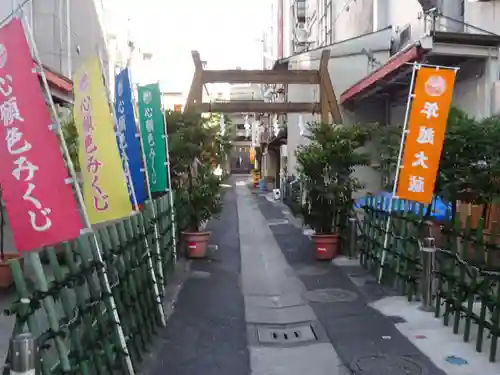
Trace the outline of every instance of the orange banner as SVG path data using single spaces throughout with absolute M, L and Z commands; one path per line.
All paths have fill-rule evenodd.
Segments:
M 431 67 L 419 67 L 417 74 L 414 89 L 413 99 L 407 128 L 408 132 L 406 138 L 397 191 L 397 197 L 427 204 L 432 202 L 434 188 L 440 160 L 456 74 L 456 70 Z

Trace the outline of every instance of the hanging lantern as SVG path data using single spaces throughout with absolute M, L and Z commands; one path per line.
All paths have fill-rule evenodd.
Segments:
M 259 128 L 260 124 L 259 121 L 255 120 L 252 125 L 251 133 L 252 141 L 252 146 L 255 147 L 257 146 L 258 142 L 258 138 Z
M 273 129 L 273 133 L 276 138 L 279 134 L 280 128 L 278 121 L 278 115 L 274 115 L 273 122 L 273 126 L 272 124 Z
M 304 119 L 302 115 L 299 115 L 298 121 L 299 133 L 302 137 L 303 136 L 305 132 L 305 128 Z
M 223 136 L 225 135 L 225 120 L 224 115 L 222 112 L 220 115 L 220 135 Z
M 248 119 L 248 115 L 245 115 L 245 121 L 244 125 L 245 131 L 245 136 L 247 139 L 250 135 L 250 133 L 251 127 Z

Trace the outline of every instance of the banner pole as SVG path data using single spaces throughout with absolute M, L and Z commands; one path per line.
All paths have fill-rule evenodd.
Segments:
M 143 239 L 147 250 L 147 262 L 153 284 L 153 289 L 157 301 L 158 311 L 160 315 L 162 325 L 166 327 L 166 321 L 164 312 L 161 301 L 161 297 L 152 260 L 151 251 L 147 238 Z M 122 144 L 118 144 L 121 152 L 122 167 L 123 165 L 127 169 L 123 171 L 126 179 L 130 187 L 132 198 L 132 202 L 135 209 L 136 213 L 140 213 L 140 210 L 130 170 L 130 166 L 126 152 L 126 151 Z M 118 132 L 117 125 L 118 124 L 114 107 L 110 97 L 110 92 L 111 88 L 109 87 L 104 74 L 102 56 L 99 50 L 98 52 L 101 73 L 103 73 L 104 83 L 106 87 L 107 99 L 110 106 L 112 106 L 112 110 L 113 122 L 116 132 Z M 142 229 L 146 232 L 144 224 Z
M 157 256 L 160 261 L 158 264 L 157 270 L 163 282 L 162 288 L 164 288 L 165 282 L 164 274 L 162 265 L 161 260 L 160 237 L 157 220 L 158 216 L 155 204 L 154 205 L 152 194 L 151 185 L 148 172 L 144 143 L 140 128 L 140 116 L 136 111 L 135 105 L 133 106 L 136 118 L 139 124 L 139 129 L 136 128 L 136 137 L 140 140 L 142 159 L 143 157 L 143 162 L 146 184 L 146 188 L 151 205 L 153 214 L 153 217 L 155 221 L 154 228 L 156 243 L 156 248 Z M 128 66 L 129 72 L 129 79 L 131 83 L 131 94 L 133 102 L 136 100 L 135 93 L 133 89 L 131 70 L 131 66 Z
M 383 250 L 380 262 L 380 266 L 378 278 L 378 282 L 381 284 L 384 270 L 384 265 L 387 255 L 387 248 L 389 240 L 389 235 L 392 219 L 392 214 L 393 200 L 397 198 L 396 196 L 399 179 L 404 148 L 409 118 L 411 107 L 411 103 L 414 96 L 413 92 L 415 81 L 416 73 L 420 66 L 419 64 L 413 62 L 413 66 L 409 91 L 404 121 L 400 143 L 397 162 L 394 182 L 388 210 L 388 216 L 385 227 L 385 231 L 383 245 Z
M 51 93 L 36 44 L 34 38 L 33 33 L 25 15 L 23 15 L 22 20 L 30 42 L 35 60 L 39 68 L 43 86 L 47 95 L 52 114 L 56 123 L 57 131 L 62 146 L 63 152 L 67 162 L 70 175 L 73 181 L 79 203 L 81 207 L 86 227 L 92 235 L 96 249 L 97 260 L 102 264 L 104 264 L 100 245 L 96 235 L 91 225 L 77 177 L 63 133 L 62 128 L 56 108 Z M 118 315 L 115 302 L 111 292 L 111 288 L 106 269 L 104 266 L 102 273 L 105 291 L 108 295 L 110 305 L 116 325 L 121 347 L 125 354 L 125 362 L 129 375 L 135 375 L 135 373 L 124 335 L 120 319 Z
M 175 265 L 177 261 L 177 246 L 176 225 L 174 207 L 173 192 L 171 176 L 171 170 L 169 150 L 167 120 L 165 108 L 163 101 L 163 98 L 161 98 L 161 104 L 163 116 L 164 124 L 164 132 L 166 152 L 166 160 L 168 184 L 168 191 L 170 202 L 171 211 L 172 231 L 173 251 L 174 261 Z

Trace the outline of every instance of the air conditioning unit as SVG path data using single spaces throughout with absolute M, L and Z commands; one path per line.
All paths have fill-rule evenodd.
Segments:
M 304 23 L 306 20 L 306 0 L 296 0 L 295 3 L 295 13 L 297 22 L 299 22 Z
M 391 51 L 391 55 L 395 54 L 407 46 L 411 39 L 411 24 L 407 24 L 407 25 L 401 27 L 397 26 L 394 30 L 396 34 L 393 38 L 392 42 Z

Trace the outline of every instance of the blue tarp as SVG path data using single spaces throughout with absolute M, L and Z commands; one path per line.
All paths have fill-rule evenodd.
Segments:
M 451 205 L 446 203 L 439 197 L 434 197 L 432 205 L 431 217 L 432 217 L 438 220 L 445 220 L 448 212 L 448 220 L 451 216 Z M 397 207 L 402 212 L 404 211 L 418 213 L 422 203 L 395 198 L 392 202 L 399 202 L 393 207 Z M 372 196 L 375 200 L 377 208 L 385 211 L 389 211 L 389 206 L 391 202 L 392 193 L 388 192 L 383 192 L 379 194 Z M 355 204 L 355 208 L 363 208 L 368 197 L 366 196 L 357 200 Z M 384 207 L 382 207 L 382 199 L 384 202 Z

